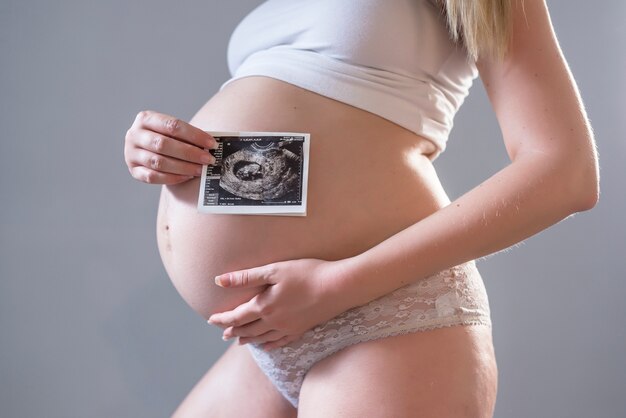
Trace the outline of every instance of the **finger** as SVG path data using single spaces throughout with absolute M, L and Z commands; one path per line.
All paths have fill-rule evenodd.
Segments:
M 266 351 L 275 349 L 283 346 L 296 339 L 290 336 L 283 336 L 277 340 L 268 342 L 264 344 L 261 345 L 261 348 Z
M 201 165 L 187 162 L 157 154 L 146 150 L 138 149 L 136 155 L 136 160 L 139 164 L 152 170 L 166 173 L 190 176 L 198 176 L 202 174 L 203 165 Z
M 211 315 L 208 321 L 209 323 L 214 324 L 237 327 L 245 325 L 261 318 L 262 316 L 257 301 L 257 294 L 249 301 L 237 306 L 234 310 L 218 313 Z
M 139 112 L 135 120 L 134 125 L 173 137 L 185 141 L 202 148 L 214 148 L 216 144 L 215 139 L 208 133 L 190 124 L 172 116 L 148 110 Z
M 239 337 L 238 344 L 241 345 L 248 343 L 266 343 L 271 342 L 282 339 L 284 335 L 284 333 L 280 331 L 276 330 L 271 330 L 259 336 L 249 337 Z
M 208 151 L 204 149 L 170 137 L 144 129 L 134 132 L 134 143 L 139 147 L 161 155 L 173 157 L 181 160 L 199 164 L 213 164 L 215 160 L 214 156 Z
M 193 176 L 188 176 L 173 174 L 159 172 L 146 167 L 141 166 L 138 166 L 130 168 L 131 175 L 136 179 L 145 183 L 152 184 L 176 184 L 184 182 L 189 180 L 193 178 Z
M 236 327 L 230 327 L 225 330 L 223 334 L 225 338 L 240 337 L 253 337 L 261 335 L 273 329 L 264 321 L 260 319 L 245 325 Z
M 273 279 L 276 269 L 275 264 L 271 264 L 263 266 L 221 274 L 215 277 L 215 283 L 223 287 L 253 287 L 276 283 Z

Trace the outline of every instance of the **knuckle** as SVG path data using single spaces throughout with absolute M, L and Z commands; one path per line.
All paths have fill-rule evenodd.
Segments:
M 144 123 L 148 120 L 150 116 L 150 112 L 145 110 L 143 110 L 139 112 L 136 117 L 135 120 L 140 123 Z
M 131 155 L 131 154 L 130 150 L 128 146 L 125 146 L 124 149 L 124 160 L 127 166 L 130 166 L 131 160 L 130 161 Z
M 180 126 L 180 120 L 176 118 L 166 118 L 164 122 L 164 127 L 167 132 L 171 134 L 173 134 L 177 132 Z
M 154 155 L 150 157 L 150 159 L 149 163 L 151 168 L 155 170 L 159 170 L 163 168 L 164 163 L 164 159 L 158 155 Z
M 259 314 L 263 316 L 267 316 L 272 314 L 274 310 L 271 305 L 267 304 L 257 301 L 256 306 L 257 304 L 256 308 Z
M 152 138 L 152 147 L 154 151 L 158 152 L 162 152 L 164 149 L 164 142 L 165 142 L 163 137 L 158 135 Z
M 276 273 L 278 269 L 278 268 L 275 263 L 272 263 L 267 266 L 267 270 L 266 274 L 267 278 L 269 278 L 273 277 Z
M 156 180 L 156 175 L 155 173 L 150 171 L 151 172 L 146 172 L 144 175 L 144 181 L 147 183 L 151 184 L 155 182 Z
M 133 132 L 132 128 L 129 128 L 126 132 L 126 133 L 124 138 L 126 142 L 130 142 L 132 141 L 134 130 Z

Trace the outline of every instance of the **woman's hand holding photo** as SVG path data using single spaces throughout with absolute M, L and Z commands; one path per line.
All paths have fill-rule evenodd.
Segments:
M 132 176 L 136 179 L 149 184 L 176 184 L 181 183 L 201 174 L 203 164 L 211 164 L 216 160 L 205 148 L 213 149 L 217 148 L 217 142 L 210 134 L 179 119 L 168 115 L 152 111 L 140 111 L 135 119 L 131 127 L 126 133 L 124 154 L 126 163 Z

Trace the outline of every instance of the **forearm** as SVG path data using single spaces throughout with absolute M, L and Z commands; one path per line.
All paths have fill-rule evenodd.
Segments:
M 549 158 L 533 157 L 529 154 L 528 158 L 520 158 L 450 204 L 359 255 L 344 260 L 345 274 L 338 278 L 335 284 L 350 300 L 351 306 L 361 305 L 407 284 L 427 277 L 447 268 L 503 250 L 541 231 L 578 211 L 588 209 L 582 192 L 576 190 L 567 177 L 575 173 L 557 168 Z

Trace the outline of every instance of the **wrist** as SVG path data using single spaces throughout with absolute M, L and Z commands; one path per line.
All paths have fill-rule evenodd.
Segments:
M 363 279 L 361 271 L 361 260 L 358 256 L 354 256 L 338 260 L 332 262 L 333 272 L 332 277 L 332 281 L 329 286 L 332 293 L 338 295 L 347 309 L 362 305 L 370 301 L 364 296 L 363 288 L 367 283 Z

